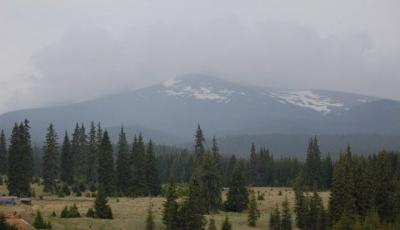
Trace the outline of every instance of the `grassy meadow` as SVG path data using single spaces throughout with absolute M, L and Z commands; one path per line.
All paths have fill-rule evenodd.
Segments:
M 164 201 L 163 197 L 145 198 L 108 198 L 113 212 L 114 220 L 107 220 L 93 219 L 84 217 L 68 219 L 58 218 L 65 205 L 70 206 L 76 204 L 82 216 L 84 216 L 89 208 L 93 206 L 94 198 L 80 197 L 67 197 L 61 198 L 54 196 L 48 196 L 42 192 L 42 188 L 35 185 L 34 187 L 36 195 L 32 202 L 32 206 L 21 205 L 11 206 L 0 206 L 0 212 L 9 213 L 15 213 L 22 218 L 31 224 L 37 210 L 41 211 L 46 220 L 50 220 L 54 229 L 66 229 L 71 230 L 78 229 L 82 230 L 87 229 L 95 229 L 104 230 L 108 229 L 123 230 L 140 230 L 145 229 L 145 223 L 148 207 L 152 204 L 157 229 L 164 229 L 161 219 L 162 211 L 162 205 Z M 293 209 L 294 201 L 294 192 L 289 188 L 272 188 L 264 187 L 262 188 L 252 188 L 257 192 L 264 194 L 264 200 L 258 200 L 258 205 L 261 215 L 256 228 L 247 227 L 247 212 L 239 213 L 227 213 L 223 212 L 213 215 L 219 228 L 226 215 L 228 215 L 234 230 L 257 229 L 268 229 L 268 220 L 270 212 L 276 204 L 281 205 L 286 196 Z M 325 205 L 330 197 L 328 192 L 319 193 Z M 6 188 L 4 185 L 0 187 L 0 195 L 7 194 Z M 57 217 L 52 217 L 53 210 L 57 215 Z

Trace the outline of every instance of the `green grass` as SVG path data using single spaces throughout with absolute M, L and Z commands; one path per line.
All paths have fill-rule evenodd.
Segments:
M 54 229 L 68 229 L 72 230 L 79 229 L 99 229 L 132 230 L 136 229 L 141 230 L 145 228 L 145 222 L 148 208 L 150 203 L 152 203 L 156 225 L 157 229 L 165 229 L 161 221 L 163 198 L 159 197 L 149 198 L 119 198 L 119 203 L 116 198 L 109 198 L 109 203 L 112 208 L 114 216 L 114 220 L 105 220 L 86 218 L 65 219 L 59 218 L 60 213 L 64 206 L 76 204 L 82 216 L 84 216 L 89 208 L 93 206 L 94 199 L 83 197 L 70 197 L 60 198 L 53 196 L 46 196 L 40 187 L 34 186 L 37 196 L 43 195 L 43 200 L 37 198 L 33 199 L 33 206 L 18 205 L 14 206 L 0 206 L 0 212 L 12 213 L 15 212 L 27 221 L 32 223 L 34 215 L 38 209 L 41 211 L 46 220 L 50 220 Z M 265 194 L 265 200 L 258 201 L 258 206 L 261 212 L 261 216 L 255 228 L 251 228 L 247 226 L 247 213 L 227 213 L 223 212 L 213 215 L 218 228 L 219 228 L 227 214 L 235 230 L 260 229 L 268 229 L 268 223 L 269 213 L 276 204 L 281 204 L 287 196 L 292 209 L 294 204 L 294 194 L 292 190 L 288 188 L 253 188 L 256 192 L 259 191 Z M 329 193 L 325 192 L 320 194 L 325 204 L 327 204 Z M 8 193 L 5 186 L 0 186 L 0 194 Z M 57 217 L 50 217 L 53 211 L 57 213 Z M 280 190 L 283 195 L 278 195 Z

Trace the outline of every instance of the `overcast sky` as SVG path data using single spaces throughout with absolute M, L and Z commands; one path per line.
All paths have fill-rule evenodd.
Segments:
M 71 0 L 65 1 L 43 0 L 2 0 L 0 4 L 0 113 L 17 109 L 69 103 L 111 94 L 115 92 L 143 87 L 186 73 L 199 73 L 215 75 L 235 81 L 280 88 L 314 88 L 347 91 L 396 99 L 400 99 L 400 1 L 396 0 L 239 0 L 108 0 Z

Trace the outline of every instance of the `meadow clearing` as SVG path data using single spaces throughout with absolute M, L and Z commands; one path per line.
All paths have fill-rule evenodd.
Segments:
M 94 219 L 84 217 L 88 209 L 93 206 L 94 198 L 83 197 L 65 197 L 61 198 L 54 196 L 48 196 L 42 192 L 41 187 L 35 185 L 36 198 L 32 199 L 32 206 L 23 205 L 19 204 L 15 206 L 4 206 L 0 205 L 0 212 L 7 214 L 15 214 L 30 223 L 32 223 L 37 210 L 41 211 L 46 220 L 51 221 L 53 229 L 80 230 L 88 229 L 105 230 L 111 229 L 120 230 L 140 230 L 145 229 L 145 222 L 149 205 L 152 204 L 156 225 L 156 229 L 164 229 L 161 218 L 164 198 L 160 197 L 126 198 L 108 198 L 113 212 L 114 220 L 108 220 Z M 258 200 L 258 205 L 261 215 L 256 228 L 247 227 L 247 212 L 239 213 L 230 213 L 222 212 L 213 215 L 218 227 L 219 227 L 227 214 L 234 229 L 238 230 L 255 229 L 268 229 L 268 221 L 270 212 L 277 204 L 280 205 L 287 196 L 291 208 L 293 209 L 294 201 L 294 192 L 289 188 L 275 188 L 264 187 L 251 189 L 264 194 L 264 200 Z M 76 204 L 82 216 L 81 218 L 74 218 L 66 219 L 58 217 L 62 210 L 66 205 L 70 206 Z M 329 192 L 321 192 L 320 195 L 325 205 L 327 204 L 329 197 Z M 0 186 L 0 195 L 7 194 L 5 185 Z M 56 213 L 57 217 L 52 217 L 52 212 Z

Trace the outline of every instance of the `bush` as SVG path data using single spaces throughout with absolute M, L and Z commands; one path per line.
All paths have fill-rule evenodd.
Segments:
M 265 200 L 265 193 L 260 193 L 258 190 L 257 195 L 257 200 L 261 200 L 259 201 L 264 200 Z
M 77 218 L 81 217 L 81 216 L 76 205 L 77 204 L 72 204 L 74 205 L 68 208 L 68 206 L 65 206 L 61 213 L 60 217 L 63 218 Z
M 0 229 L 3 230 L 18 230 L 17 227 L 16 227 L 13 225 L 9 225 L 6 221 L 6 219 L 3 213 L 0 213 Z
M 33 225 L 36 229 L 51 229 L 52 227 L 50 222 L 45 222 L 40 212 L 41 211 L 37 211 L 37 214 L 34 220 Z

